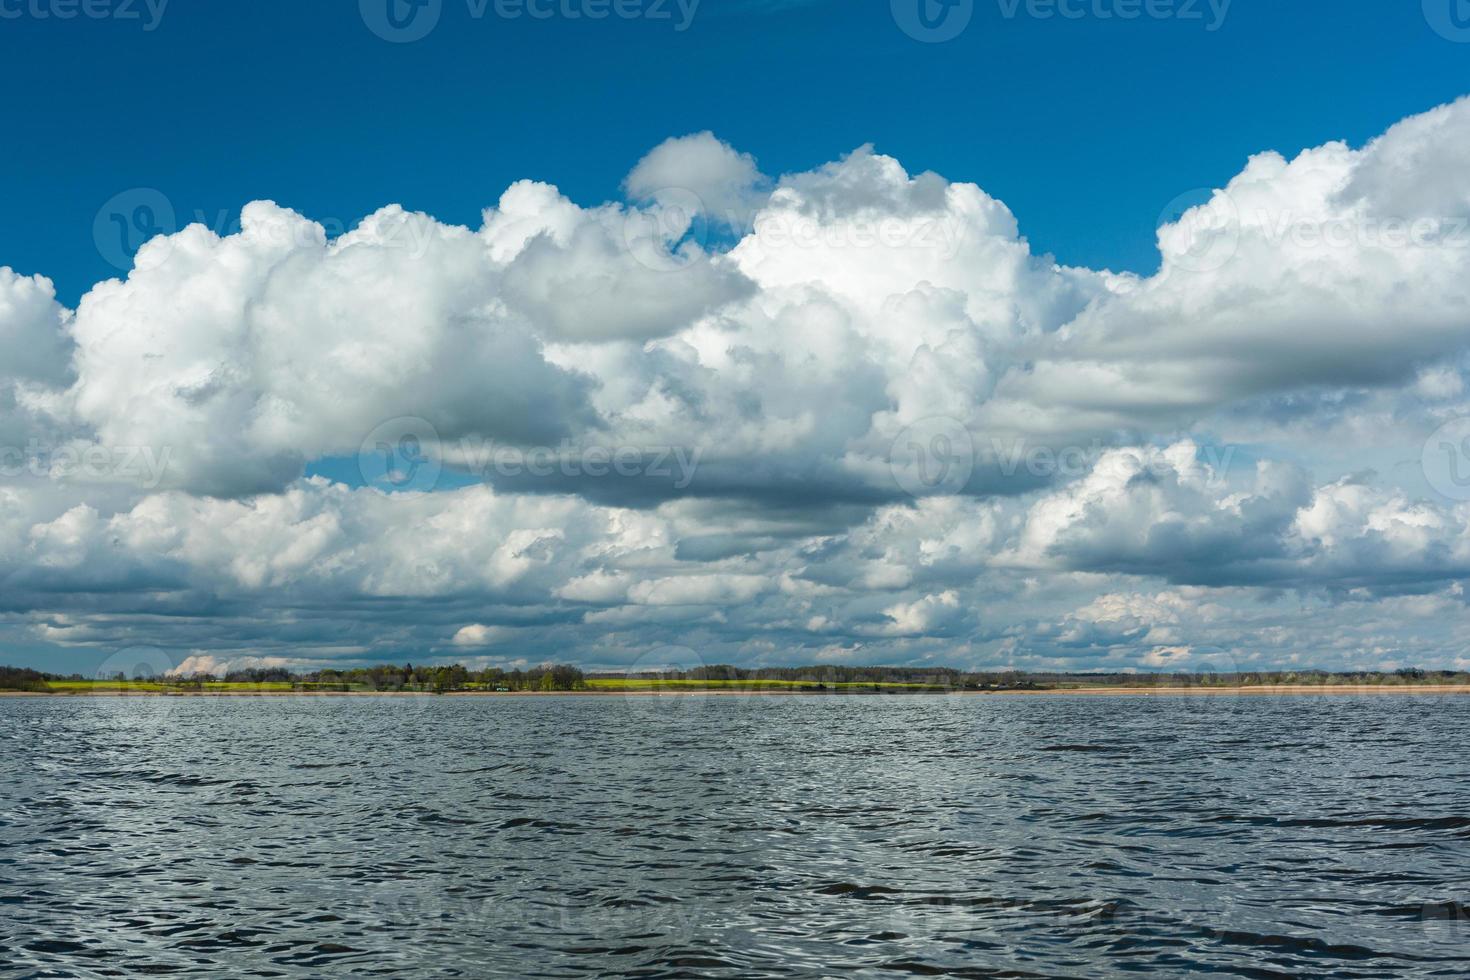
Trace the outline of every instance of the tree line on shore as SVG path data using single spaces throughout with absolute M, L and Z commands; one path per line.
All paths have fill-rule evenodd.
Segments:
M 31 692 L 44 692 L 48 690 L 46 676 L 36 670 L 4 666 L 0 666 L 0 690 Z
M 1470 673 L 1402 667 L 1394 671 L 1329 672 L 1320 670 L 1219 672 L 1089 673 L 1081 672 L 963 671 L 959 669 L 838 665 L 743 668 L 730 665 L 712 665 L 690 669 L 632 673 L 610 670 L 587 672 L 577 666 L 549 664 L 521 669 L 471 669 L 461 664 L 426 666 L 381 664 L 372 666 L 297 672 L 282 667 L 233 670 L 220 674 L 164 675 L 145 677 L 64 675 L 0 665 L 0 690 L 42 693 L 52 689 L 51 682 L 139 682 L 187 691 L 221 683 L 237 686 L 287 687 L 304 692 L 442 692 L 460 691 L 517 692 L 565 692 L 586 690 L 597 680 L 703 682 L 738 687 L 741 682 L 780 681 L 817 689 L 866 685 L 902 685 L 929 690 L 1041 690 L 1076 687 L 1245 687 L 1451 684 L 1470 685 Z
M 1392 671 L 1329 672 L 1324 670 L 1248 671 L 1183 670 L 1171 672 L 1033 672 L 1017 670 L 967 671 L 946 667 L 824 666 L 743 668 L 730 665 L 712 665 L 695 668 L 633 675 L 620 672 L 589 672 L 589 679 L 634 677 L 730 683 L 757 681 L 780 681 L 810 684 L 903 684 L 955 690 L 1039 690 L 1076 687 L 1207 687 L 1328 686 L 1432 684 L 1470 684 L 1470 672 L 1403 668 Z
M 130 678 L 122 674 L 108 676 L 60 675 L 0 666 L 0 690 L 47 691 L 51 682 L 145 683 L 183 690 L 201 690 L 210 685 L 255 686 L 266 688 L 288 685 L 294 690 L 336 692 L 359 691 L 396 692 L 440 692 L 478 690 L 508 692 L 560 692 L 586 689 L 585 676 L 581 669 L 570 665 L 545 665 L 523 669 L 489 668 L 475 671 L 460 664 L 429 666 L 406 664 L 296 672 L 281 667 L 232 670 L 220 674 L 160 675 Z
M 586 689 L 585 676 L 581 669 L 568 665 L 545 665 L 523 669 L 492 668 L 473 670 L 462 665 L 415 667 L 409 664 L 402 667 L 387 665 L 340 670 L 328 669 L 301 675 L 272 676 L 272 680 L 290 680 L 306 689 L 329 690 L 422 691 L 448 691 L 477 690 L 511 692 L 566 692 Z M 222 678 L 227 681 L 235 680 L 258 683 L 262 681 L 255 671 L 243 671 Z

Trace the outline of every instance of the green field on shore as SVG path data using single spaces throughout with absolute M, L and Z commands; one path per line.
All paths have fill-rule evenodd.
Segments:
M 885 689 L 905 691 L 929 691 L 948 690 L 943 686 L 918 683 L 892 682 L 828 682 L 793 680 L 698 680 L 624 677 L 620 678 L 591 678 L 586 681 L 588 690 L 629 691 L 670 690 L 800 690 L 804 689 L 849 690 L 864 690 Z

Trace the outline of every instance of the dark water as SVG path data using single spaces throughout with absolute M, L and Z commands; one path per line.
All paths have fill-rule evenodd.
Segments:
M 9 976 L 501 976 L 774 977 L 1231 975 L 1377 977 L 1470 975 L 1470 799 L 1470 699 L 1419 696 L 1185 699 L 920 697 L 214 700 L 172 698 L 0 699 L 0 968 Z

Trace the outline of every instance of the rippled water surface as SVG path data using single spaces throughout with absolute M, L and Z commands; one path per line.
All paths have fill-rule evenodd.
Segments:
M 627 976 L 650 977 L 1109 976 L 1129 973 L 1371 977 L 1470 976 L 1470 775 L 1464 760 L 1470 699 L 1436 696 L 1209 698 L 816 697 L 211 699 L 175 698 L 0 699 L 0 970 L 19 976 Z

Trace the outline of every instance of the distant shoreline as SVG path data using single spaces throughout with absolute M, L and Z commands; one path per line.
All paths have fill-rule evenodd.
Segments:
M 70 699 L 134 697 L 165 698 L 409 698 L 432 697 L 463 698 L 633 698 L 714 696 L 719 697 L 895 697 L 914 698 L 944 696 L 985 697 L 1051 697 L 1072 696 L 1095 697 L 1142 697 L 1320 695 L 1470 695 L 1470 685 L 1304 685 L 1299 684 L 1220 687 L 1092 687 L 1003 690 L 917 690 L 907 691 L 767 689 L 750 688 L 638 690 L 532 691 L 499 692 L 491 691 L 299 691 L 277 690 L 243 691 L 140 690 L 126 691 L 0 691 L 0 698 L 57 698 Z

